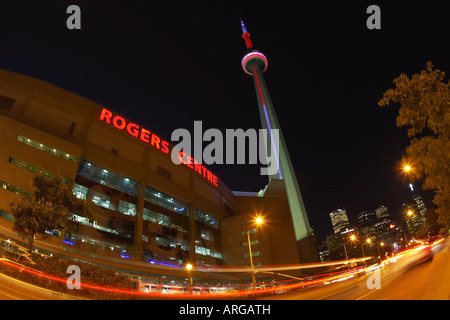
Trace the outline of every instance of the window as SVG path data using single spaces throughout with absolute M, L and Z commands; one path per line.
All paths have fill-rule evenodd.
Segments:
M 195 210 L 194 219 L 199 222 L 206 225 L 219 229 L 220 224 L 220 220 L 219 218 L 215 216 L 205 212 L 201 210 L 196 208 Z
M 79 216 L 75 214 L 72 214 L 73 217 L 75 221 L 81 224 L 92 227 L 96 229 L 104 231 L 115 234 L 119 234 L 120 233 L 116 230 L 98 225 L 96 220 L 91 222 L 88 218 Z
M 14 218 L 12 214 L 8 212 L 1 209 L 0 210 L 0 217 L 2 217 L 6 219 L 14 222 Z
M 88 194 L 89 190 L 89 188 L 83 186 L 76 183 L 75 182 L 73 191 L 77 198 L 82 199 L 87 199 Z
M 63 151 L 59 150 L 43 144 L 34 140 L 27 138 L 23 136 L 19 135 L 17 139 L 17 140 L 40 150 L 51 154 L 70 161 L 74 162 L 78 162 L 78 157 L 67 153 Z
M 256 228 L 252 228 L 254 229 L 250 229 L 248 230 L 249 234 L 253 234 L 258 232 L 257 231 Z M 242 231 L 242 235 L 246 235 L 247 234 L 247 230 L 243 230 L 245 231 Z
M 155 212 L 155 211 L 144 208 L 144 210 L 143 219 L 146 220 L 165 226 L 170 226 L 170 217 L 167 216 L 161 213 Z
M 105 168 L 99 166 L 95 164 L 82 159 L 79 166 L 78 170 L 77 175 L 98 183 L 109 187 L 124 193 L 130 195 L 137 197 L 138 196 L 139 184 L 138 182 L 132 179 L 119 174 Z
M 202 254 L 200 255 L 210 256 L 216 258 L 222 259 L 222 255 L 220 252 L 207 248 L 199 246 L 195 246 L 195 250 L 196 254 Z
M 200 232 L 201 238 L 205 240 L 211 240 L 212 238 L 211 232 L 206 230 L 201 229 Z
M 0 188 L 2 188 L 6 190 L 10 191 L 19 195 L 20 195 L 24 194 L 29 195 L 33 194 L 23 189 L 8 183 L 3 181 L 0 181 Z
M 259 240 L 251 240 L 250 242 L 251 246 L 256 246 L 254 245 L 262 244 Z M 245 247 L 248 247 L 248 241 L 244 242 L 241 244 Z
M 27 170 L 31 172 L 35 172 L 37 171 L 47 177 L 52 177 L 55 175 L 47 170 L 39 169 L 37 167 L 30 164 L 26 162 L 10 157 L 8 162 L 19 167 Z M 62 180 L 65 183 L 69 183 L 70 181 L 71 180 L 63 177 Z
M 254 257 L 263 256 L 261 252 L 259 251 L 254 251 L 256 252 L 252 252 L 252 257 Z M 250 254 L 249 253 L 245 253 L 244 256 L 245 258 L 249 258 L 250 256 Z
M 120 200 L 119 207 L 119 211 L 126 215 L 135 216 L 136 214 L 136 205 L 122 200 Z
M 159 191 L 148 186 L 147 186 L 145 190 L 145 200 L 156 204 L 160 206 L 170 210 L 181 214 L 187 216 L 189 216 L 188 206 L 183 202 Z
M 110 209 L 110 196 L 108 195 L 102 194 L 98 192 L 94 191 L 91 190 L 92 198 L 92 200 L 95 204 L 104 208 Z

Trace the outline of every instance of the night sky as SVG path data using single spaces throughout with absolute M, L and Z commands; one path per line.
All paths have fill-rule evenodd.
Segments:
M 398 171 L 405 148 L 409 143 L 405 128 L 397 128 L 395 124 L 398 106 L 380 108 L 377 104 L 385 91 L 393 86 L 392 80 L 404 72 L 409 76 L 424 69 L 427 61 L 431 61 L 437 69 L 450 73 L 449 15 L 444 1 L 314 1 L 315 5 L 302 2 L 265 1 L 23 1 L 14 0 L 0 3 L 0 68 L 35 77 L 94 101 L 122 114 L 168 140 L 175 129 L 184 128 L 193 131 L 194 120 L 203 120 L 203 129 L 259 129 L 261 125 L 252 78 L 243 72 L 240 62 L 245 50 L 238 17 L 243 17 L 255 48 L 260 50 L 268 57 L 269 66 L 264 75 L 295 169 L 306 208 L 319 242 L 332 232 L 329 213 L 339 207 L 347 210 L 351 223 L 356 223 L 356 214 L 364 210 L 373 210 L 381 204 L 386 205 L 394 219 L 398 219 L 400 209 L 408 194 L 407 181 Z M 214 165 L 208 167 L 233 190 L 257 191 L 265 186 L 268 178 L 259 175 L 260 165 Z M 76 3 L 81 9 L 81 30 L 69 30 L 66 26 L 66 7 Z M 367 7 L 376 3 L 381 9 L 381 30 L 370 30 L 366 27 Z

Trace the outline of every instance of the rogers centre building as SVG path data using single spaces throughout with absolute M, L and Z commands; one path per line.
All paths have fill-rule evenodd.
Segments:
M 249 265 L 247 230 L 250 234 L 254 265 L 269 265 L 299 263 L 299 256 L 284 186 L 282 181 L 273 180 L 260 192 L 233 192 L 212 172 L 183 153 L 178 154 L 182 164 L 175 165 L 171 159 L 172 144 L 151 130 L 108 108 L 37 79 L 0 69 L 0 235 L 18 239 L 13 230 L 13 218 L 9 211 L 9 203 L 22 193 L 32 192 L 31 181 L 38 168 L 47 175 L 58 174 L 74 183 L 74 192 L 80 198 L 91 198 L 95 204 L 95 220 L 91 222 L 79 216 L 76 232 L 61 235 L 58 231 L 44 241 L 37 241 L 36 246 L 67 256 L 127 270 L 163 272 L 171 273 L 172 267 L 162 271 L 157 266 L 171 266 L 180 269 L 188 262 L 201 266 Z M 266 223 L 257 230 L 252 221 L 257 214 L 262 215 Z

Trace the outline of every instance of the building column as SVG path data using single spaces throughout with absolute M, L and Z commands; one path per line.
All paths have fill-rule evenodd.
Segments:
M 190 263 L 195 265 L 196 258 L 195 247 L 195 207 L 194 203 L 190 202 L 189 205 L 189 223 L 188 227 L 189 245 L 189 259 L 188 259 Z
M 143 251 L 142 246 L 142 240 L 143 218 L 144 205 L 145 191 L 145 181 L 141 180 L 140 183 L 139 193 L 137 207 L 134 238 L 134 252 L 133 256 L 135 261 L 141 261 L 142 251 Z

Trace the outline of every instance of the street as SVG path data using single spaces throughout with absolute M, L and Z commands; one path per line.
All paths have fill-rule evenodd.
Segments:
M 42 288 L 37 287 L 4 275 L 0 273 L 0 300 L 59 300 L 64 298 L 64 296 Z
M 268 297 L 265 299 L 298 300 L 450 300 L 450 252 L 449 239 L 435 248 L 433 259 L 428 261 L 417 261 L 420 257 L 421 253 L 402 258 L 395 262 L 380 269 L 380 288 L 369 289 L 366 282 L 373 283 L 369 277 L 374 273 L 370 273 L 357 278 L 335 283 L 326 284 L 278 295 Z
M 257 299 L 276 300 L 450 300 L 450 239 L 433 247 L 431 251 L 415 249 L 398 256 L 380 268 L 358 273 L 359 276 L 344 277 L 334 281 L 326 282 L 302 289 L 293 290 L 285 293 L 256 297 Z M 48 300 L 71 299 L 75 298 L 25 283 L 0 273 L 0 300 Z M 429 260 L 424 259 L 429 251 L 433 253 L 433 258 Z

